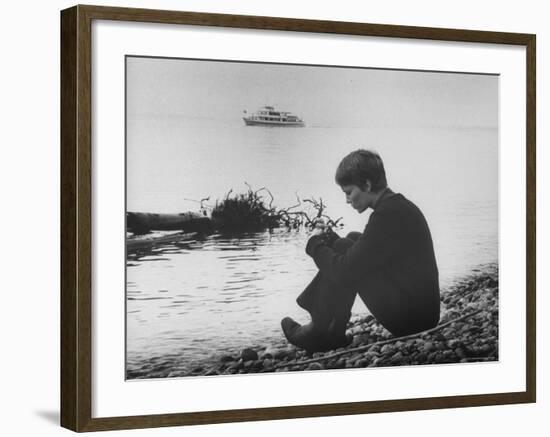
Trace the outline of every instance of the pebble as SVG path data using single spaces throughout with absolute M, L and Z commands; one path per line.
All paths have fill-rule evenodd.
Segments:
M 427 342 L 424 344 L 423 351 L 427 353 L 432 352 L 435 348 L 434 344 L 431 342 Z
M 373 315 L 367 315 L 364 319 L 364 323 L 367 324 L 368 324 L 374 321 L 375 319 Z
M 469 333 L 472 335 L 474 335 L 478 334 L 483 330 L 479 327 L 475 326 L 471 326 L 469 329 Z
M 379 345 L 375 345 L 373 346 L 368 350 L 376 354 L 379 354 L 381 351 L 381 347 Z
M 394 364 L 401 364 L 404 358 L 403 354 L 400 352 L 398 352 L 392 356 L 391 359 L 391 363 Z
M 289 360 L 293 360 L 295 359 L 297 355 L 295 351 L 291 350 L 289 350 L 286 355 L 286 359 Z
M 416 360 L 422 363 L 426 361 L 428 359 L 428 355 L 424 352 L 421 352 L 417 354 L 416 353 L 415 358 Z
M 452 328 L 446 328 L 442 333 L 444 338 L 449 338 L 453 336 L 454 334 L 454 329 Z
M 451 362 L 455 361 L 455 353 L 451 350 L 444 350 L 442 354 L 442 360 L 447 362 Z
M 480 346 L 482 347 L 479 349 L 482 354 L 485 355 L 487 354 L 491 351 L 492 347 L 486 344 L 487 345 Z
M 448 340 L 446 344 L 448 345 L 446 346 L 452 349 L 455 349 L 462 344 L 460 340 L 455 338 L 455 339 Z
M 371 342 L 370 337 L 368 334 L 360 334 L 362 335 L 357 335 L 353 337 L 352 344 L 351 343 L 352 347 L 353 347 L 364 344 L 368 344 Z
M 230 370 L 238 370 L 242 368 L 243 367 L 243 363 L 241 362 L 233 362 L 233 363 L 229 365 L 227 369 Z
M 227 355 L 225 355 L 221 357 L 220 360 L 222 363 L 234 361 L 236 361 L 234 357 Z
M 292 351 L 291 349 L 287 348 L 283 348 L 276 350 L 273 354 L 273 358 L 279 360 L 287 357 Z
M 241 357 L 243 361 L 251 361 L 256 360 L 258 359 L 258 355 L 257 352 L 252 349 L 248 348 L 244 348 L 241 353 Z
M 368 360 L 371 360 L 377 357 L 378 357 L 379 354 L 377 352 L 370 350 L 363 354 L 363 357 Z
M 465 358 L 466 358 L 466 354 L 464 350 L 460 347 L 459 347 L 455 349 L 455 352 L 458 357 L 462 359 Z

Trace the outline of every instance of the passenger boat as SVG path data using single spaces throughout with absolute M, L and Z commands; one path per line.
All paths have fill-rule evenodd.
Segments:
M 248 126 L 280 126 L 301 127 L 305 126 L 303 120 L 298 116 L 286 111 L 278 111 L 272 106 L 264 106 L 254 113 L 243 117 L 244 122 Z M 247 114 L 246 109 L 243 113 Z

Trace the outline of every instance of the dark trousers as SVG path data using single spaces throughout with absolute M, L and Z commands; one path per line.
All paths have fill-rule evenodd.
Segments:
M 354 303 L 357 291 L 337 285 L 333 282 L 323 273 L 319 271 L 311 282 L 302 293 L 298 296 L 297 301 L 298 305 L 310 313 L 313 325 L 320 331 L 329 332 L 335 335 L 341 335 L 345 333 L 346 327 L 351 315 L 351 309 Z M 351 232 L 344 238 L 338 238 L 332 245 L 333 250 L 338 253 L 343 254 L 353 245 L 361 235 L 359 232 Z

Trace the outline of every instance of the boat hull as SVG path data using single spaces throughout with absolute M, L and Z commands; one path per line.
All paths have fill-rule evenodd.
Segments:
M 247 126 L 259 126 L 282 127 L 304 127 L 304 121 L 290 122 L 271 121 L 257 120 L 249 119 L 245 117 L 242 118 Z

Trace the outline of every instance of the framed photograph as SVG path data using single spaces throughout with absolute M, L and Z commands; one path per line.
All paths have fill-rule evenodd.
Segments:
M 61 425 L 77 432 L 536 402 L 535 299 L 535 35 L 483 31 L 88 6 L 77 6 L 61 11 Z

